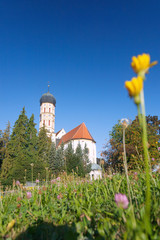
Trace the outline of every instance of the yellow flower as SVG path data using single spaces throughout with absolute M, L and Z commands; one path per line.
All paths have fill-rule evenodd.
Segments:
M 135 77 L 132 78 L 131 81 L 127 81 L 125 82 L 125 86 L 127 89 L 130 96 L 130 97 L 134 97 L 140 94 L 141 91 L 143 87 L 143 81 L 142 77 L 138 76 L 137 78 Z
M 1 196 L 1 199 L 3 199 L 3 196 Z
M 14 218 L 8 225 L 7 227 L 7 231 L 10 231 L 13 227 L 14 226 L 16 221 L 15 220 Z
M 133 56 L 132 58 L 131 67 L 133 68 L 134 72 L 138 74 L 138 73 L 143 72 L 144 74 L 148 72 L 149 68 L 157 64 L 159 62 L 155 61 L 151 63 L 150 62 L 150 56 L 149 54 L 145 54 L 145 53 L 141 55 L 136 56 L 138 57 Z

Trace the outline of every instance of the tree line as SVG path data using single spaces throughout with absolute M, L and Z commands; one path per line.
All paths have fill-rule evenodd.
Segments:
M 79 176 L 84 177 L 88 172 L 89 174 L 91 168 L 88 157 L 88 149 L 86 145 L 82 151 L 80 143 L 74 153 L 71 142 L 65 150 L 63 142 L 57 149 L 55 143 L 51 142 L 51 137 L 48 137 L 45 127 L 42 127 L 38 134 L 35 126 L 33 113 L 29 120 L 24 107 L 15 123 L 11 133 L 10 123 L 8 123 L 6 128 L 4 131 L 0 130 L 0 179 L 2 184 L 7 185 L 12 184 L 13 180 L 18 180 L 23 183 L 26 181 L 31 181 L 31 176 L 32 172 L 31 168 L 33 167 L 33 180 L 37 179 L 41 180 L 46 177 L 46 170 L 55 177 L 59 174 L 64 171 L 68 174 L 72 173 L 74 171 Z
M 144 171 L 144 159 L 142 142 L 141 137 L 142 133 L 142 129 L 139 123 L 138 117 L 136 117 L 126 129 L 125 132 L 125 138 L 126 150 L 127 160 L 128 170 L 135 170 Z M 106 145 L 104 150 L 102 153 L 103 158 L 105 161 L 105 169 L 112 168 L 113 172 L 114 171 L 124 172 L 123 157 L 123 126 L 119 120 L 118 123 L 114 125 L 110 134 L 110 138 Z M 146 116 L 147 125 L 148 145 L 149 156 L 150 164 L 152 169 L 160 163 L 160 149 L 159 145 L 160 135 L 160 121 L 157 116 L 152 116 L 148 115 L 150 116 Z

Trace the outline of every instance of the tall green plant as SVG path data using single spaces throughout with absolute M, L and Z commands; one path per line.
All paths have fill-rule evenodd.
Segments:
M 151 200 L 150 177 L 150 162 L 148 150 L 147 126 L 146 121 L 145 112 L 145 108 L 144 95 L 143 86 L 145 78 L 145 76 L 148 72 L 149 68 L 158 63 L 156 62 L 150 63 L 150 58 L 149 54 L 142 54 L 132 58 L 132 62 L 131 65 L 134 71 L 137 75 L 137 77 L 133 77 L 131 81 L 127 81 L 125 82 L 125 86 L 127 89 L 129 93 L 130 97 L 133 97 L 134 101 L 137 106 L 139 121 L 141 125 L 142 129 L 142 139 L 144 155 L 145 168 L 146 178 L 146 193 L 145 212 L 145 216 L 144 220 L 146 228 L 147 237 L 151 236 L 151 224 L 150 220 Z

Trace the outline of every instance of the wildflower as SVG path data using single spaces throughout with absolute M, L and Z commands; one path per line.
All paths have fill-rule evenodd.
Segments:
M 1 196 L 1 199 L 3 199 L 3 196 Z
M 158 147 L 159 152 L 160 151 L 160 147 Z
M 38 194 L 42 195 L 40 194 L 42 194 L 41 188 L 38 192 Z
M 14 218 L 8 225 L 7 227 L 7 231 L 10 231 L 13 227 L 14 226 L 16 221 L 15 220 Z
M 55 181 L 57 180 L 53 179 L 51 180 L 51 184 L 53 184 L 57 182 Z
M 16 184 L 18 186 L 20 186 L 20 183 L 17 179 Z
M 36 179 L 36 183 L 39 183 L 39 181 L 40 180 Z
M 120 120 L 120 122 L 123 128 L 127 128 L 130 123 L 129 119 L 125 118 L 124 118 Z
M 33 163 L 30 164 L 32 168 L 34 165 Z
M 148 73 L 149 68 L 157 64 L 159 62 L 155 61 L 151 63 L 150 62 L 150 55 L 148 54 L 143 53 L 142 55 L 138 55 L 137 57 L 133 56 L 132 58 L 131 67 L 133 68 L 134 72 L 138 74 L 139 72 L 140 74 L 140 72 L 144 74 L 147 73 Z
M 128 208 L 129 201 L 128 200 L 127 196 L 123 194 L 119 193 L 117 194 L 115 194 L 115 201 L 118 207 L 121 208 L 125 209 Z
M 156 158 L 152 158 L 152 161 L 156 160 L 154 159 Z
M 30 192 L 25 193 L 27 194 L 27 199 L 30 199 L 32 197 L 32 193 Z
M 134 175 L 137 175 L 139 173 L 135 172 L 134 171 Z
M 56 180 L 59 181 L 60 181 L 60 177 L 57 177 Z
M 134 97 L 139 95 L 143 87 L 143 81 L 142 77 L 138 76 L 137 78 L 135 77 L 132 78 L 131 81 L 127 81 L 125 82 L 125 86 L 127 89 L 130 97 Z
M 59 200 L 64 196 L 60 193 L 61 194 L 57 195 L 57 199 Z

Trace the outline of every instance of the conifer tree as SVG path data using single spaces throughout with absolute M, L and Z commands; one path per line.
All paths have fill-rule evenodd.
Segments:
M 79 176 L 83 176 L 84 178 L 85 174 L 84 167 L 83 157 L 83 153 L 80 143 L 78 143 L 75 154 L 77 159 L 76 165 L 77 163 L 77 168 L 76 169 L 78 170 L 76 171 Z
M 48 159 L 49 165 L 50 170 L 53 172 L 55 171 L 56 165 L 55 167 L 56 159 L 56 148 L 55 143 L 52 143 L 51 145 L 51 149 L 50 150 Z
M 43 177 L 44 179 L 45 175 L 45 167 L 49 167 L 48 159 L 51 146 L 51 138 L 47 136 L 47 132 L 44 126 L 40 129 L 38 137 L 38 161 L 41 162 L 41 163 L 44 167 L 43 166 L 44 170 L 40 171 L 41 177 L 41 178 Z
M 74 151 L 72 147 L 72 144 L 70 143 L 69 142 L 68 146 L 65 151 L 66 168 L 68 174 L 72 173 L 73 171 L 77 172 L 76 171 L 77 164 L 76 164 Z
M 0 169 L 2 164 L 4 157 L 5 159 L 6 148 L 10 138 L 10 122 L 8 122 L 8 123 L 5 130 L 2 132 L 0 129 Z
M 66 164 L 64 154 L 64 144 L 62 143 L 60 147 L 57 149 L 56 155 L 56 159 L 55 172 L 57 168 L 57 173 L 59 173 L 63 171 L 64 169 L 66 172 Z
M 26 132 L 28 121 L 28 119 L 25 113 L 25 109 L 24 107 L 18 119 L 15 123 L 12 134 L 11 133 L 11 138 L 6 148 L 6 155 L 4 160 L 2 166 L 1 178 L 5 183 L 10 184 L 12 183 L 13 179 L 18 180 L 22 182 L 24 181 L 24 168 L 25 170 L 27 164 L 26 153 L 27 140 L 26 136 Z
M 2 130 L 0 130 L 0 167 L 1 167 L 3 159 L 2 149 L 3 147 L 3 140 L 2 133 L 3 135 Z
M 27 159 L 28 165 L 26 169 L 27 170 L 26 174 L 27 178 L 26 180 L 30 181 L 31 179 L 31 165 L 33 162 L 33 180 L 34 180 L 38 177 L 38 173 L 44 172 L 45 167 L 44 166 L 43 162 L 39 161 L 38 156 L 38 149 L 37 151 L 38 145 L 38 140 L 37 131 L 35 127 L 36 124 L 34 122 L 34 116 L 33 113 L 29 120 L 27 126 L 27 146 Z
M 85 174 L 89 173 L 91 170 L 91 164 L 89 160 L 88 153 L 89 155 L 89 149 L 87 147 L 86 142 L 83 150 L 83 160 L 84 170 Z
M 91 168 L 91 164 L 89 163 L 88 154 L 88 149 L 86 145 L 85 144 L 85 148 L 82 150 L 80 143 L 78 145 L 76 149 L 75 154 L 71 143 L 69 143 L 67 149 L 65 151 L 66 165 L 67 169 L 67 173 L 69 174 L 73 172 L 73 171 L 76 172 L 79 176 L 83 177 L 88 173 L 90 172 Z
M 78 143 L 76 150 L 76 154 L 82 161 L 83 157 L 83 153 L 80 143 Z

